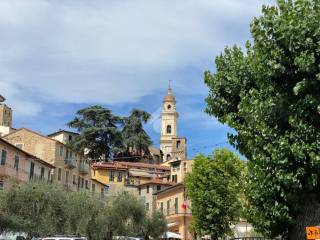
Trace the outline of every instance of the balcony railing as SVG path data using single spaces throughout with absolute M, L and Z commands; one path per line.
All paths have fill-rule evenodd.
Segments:
M 76 160 L 73 158 L 68 158 L 66 159 L 65 160 L 65 164 L 67 168 L 76 168 L 77 164 L 76 165 Z
M 89 172 L 89 164 L 85 162 L 80 162 L 79 168 L 79 172 L 82 174 L 88 174 Z
M 136 186 L 140 185 L 140 180 L 127 178 L 125 181 L 125 185 L 128 186 Z
M 171 216 L 186 216 L 191 215 L 191 210 L 189 209 L 184 209 L 180 207 L 176 208 L 177 207 L 171 207 L 168 209 L 164 209 L 163 212 L 166 216 L 170 217 Z

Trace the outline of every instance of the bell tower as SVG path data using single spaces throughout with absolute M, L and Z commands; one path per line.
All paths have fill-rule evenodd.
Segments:
M 177 137 L 177 120 L 179 116 L 176 110 L 176 101 L 174 96 L 173 94 L 170 85 L 167 91 L 167 95 L 164 98 L 163 102 L 163 106 L 161 116 L 161 126 L 160 147 L 161 151 L 162 149 L 163 155 L 163 162 L 171 160 L 173 156 L 172 152 L 173 148 L 173 138 Z

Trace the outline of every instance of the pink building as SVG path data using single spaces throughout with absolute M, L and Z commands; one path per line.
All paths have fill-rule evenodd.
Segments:
M 26 182 L 32 179 L 42 179 L 46 181 L 52 180 L 51 179 L 52 168 L 54 170 L 54 166 L 26 152 L 22 150 L 17 146 L 15 146 L 0 138 L 0 190 L 7 188 L 10 182 L 10 179 L 20 182 Z

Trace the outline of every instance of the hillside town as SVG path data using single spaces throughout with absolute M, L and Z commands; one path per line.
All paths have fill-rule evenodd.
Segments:
M 320 32 L 319 28 L 320 14 L 319 0 L 204 0 L 176 1 L 160 0 L 100 1 L 0 0 L 0 240 L 320 240 Z
M 5 97 L 1 96 L 0 114 L 1 132 L 0 144 L 1 152 L 0 177 L 0 189 L 10 188 L 8 179 L 13 178 L 21 182 L 25 182 L 35 179 L 42 179 L 49 182 L 56 182 L 72 192 L 84 189 L 94 193 L 100 193 L 102 198 L 123 191 L 127 191 L 142 198 L 147 211 L 160 210 L 166 217 L 168 224 L 168 231 L 177 234 L 177 238 L 186 239 L 192 239 L 189 229 L 192 217 L 190 207 L 191 202 L 186 197 L 183 181 L 186 174 L 192 171 L 193 160 L 187 158 L 187 138 L 178 136 L 178 119 L 179 115 L 176 108 L 176 100 L 170 87 L 162 102 L 161 126 L 160 147 L 150 145 L 151 159 L 143 159 L 139 162 L 128 162 L 117 160 L 105 162 L 97 162 L 87 158 L 85 153 L 73 151 L 67 144 L 79 134 L 66 130 L 62 130 L 46 135 L 24 127 L 17 129 L 13 127 L 14 110 L 5 104 Z

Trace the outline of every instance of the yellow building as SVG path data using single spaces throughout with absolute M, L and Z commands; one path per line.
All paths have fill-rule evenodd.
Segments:
M 128 170 L 128 168 L 119 164 L 115 163 L 97 163 L 93 164 L 91 172 L 92 172 L 92 178 L 108 186 L 108 193 L 112 194 L 125 190 L 125 183 Z
M 191 211 L 191 203 L 186 199 L 184 186 L 181 182 L 165 189 L 157 192 L 154 194 L 156 197 L 156 208 L 164 214 L 168 223 L 168 231 L 173 232 L 180 235 L 181 239 L 188 240 L 192 239 L 192 235 L 189 231 L 192 218 Z
M 60 139 L 64 139 L 66 134 L 70 135 L 70 132 L 64 131 L 60 131 L 46 136 L 26 128 L 22 128 L 12 132 L 2 138 L 21 149 L 55 166 L 55 169 L 53 175 L 53 180 L 58 183 L 64 186 L 69 190 L 74 191 L 81 189 L 92 190 L 92 178 L 90 169 L 90 165 L 84 157 L 82 153 L 72 151 L 66 144 L 67 142 L 60 141 Z M 102 183 L 96 182 L 94 186 L 101 189 L 105 187 Z
M 139 190 L 138 186 L 145 183 L 149 182 L 155 178 L 159 178 L 163 176 L 170 176 L 170 167 L 163 166 L 155 164 L 151 164 L 138 162 L 109 162 L 105 163 L 101 162 L 96 162 L 98 163 L 93 164 L 92 173 L 93 178 L 96 179 L 109 186 L 109 192 L 112 194 L 123 190 L 131 192 L 137 195 L 139 194 Z

